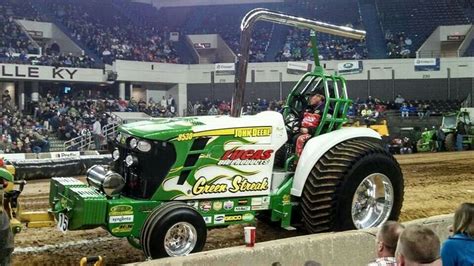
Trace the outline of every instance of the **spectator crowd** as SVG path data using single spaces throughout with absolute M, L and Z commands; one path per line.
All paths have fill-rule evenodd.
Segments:
M 115 111 L 126 112 L 134 112 L 141 111 L 155 117 L 169 117 L 176 116 L 177 112 L 175 100 L 171 95 L 166 99 L 156 102 L 151 97 L 148 102 L 142 99 L 137 100 L 133 98 L 129 101 L 98 95 L 87 97 L 81 92 L 73 97 L 67 96 L 60 97 L 49 92 L 36 102 L 29 103 L 23 113 L 13 107 L 12 100 L 6 89 L 2 97 L 2 103 L 0 117 L 0 153 L 11 153 L 48 152 L 50 147 L 49 137 L 53 136 L 63 141 L 67 141 L 82 135 L 101 134 L 94 125 L 98 120 L 101 129 L 106 125 L 114 122 L 110 113 Z
M 408 266 L 415 265 L 438 266 L 467 266 L 474 265 L 474 203 L 462 203 L 455 212 L 453 224 L 447 230 L 449 230 L 449 238 L 442 243 L 439 238 L 432 229 L 423 225 L 413 225 L 406 227 L 394 221 L 388 221 L 381 225 L 376 236 L 376 251 L 377 257 L 374 261 L 369 263 L 368 266 Z
M 391 33 L 388 29 L 385 34 L 385 38 L 387 53 L 388 58 L 408 58 L 412 57 L 412 45 L 413 43 L 411 39 L 402 32 Z
M 202 101 L 188 102 L 188 113 L 192 115 L 226 115 L 230 113 L 231 104 L 229 101 L 221 100 L 211 100 L 206 97 Z M 275 100 L 269 101 L 266 99 L 261 98 L 257 98 L 256 100 L 251 102 L 247 102 L 243 104 L 243 114 L 250 115 L 269 110 L 274 111 L 281 112 L 284 105 L 284 100 Z

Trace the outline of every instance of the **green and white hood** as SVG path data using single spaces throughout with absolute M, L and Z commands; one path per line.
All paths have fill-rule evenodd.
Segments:
M 174 144 L 177 156 L 176 161 L 153 198 L 157 200 L 192 199 L 200 199 L 270 195 L 272 171 L 276 151 L 287 141 L 287 135 L 283 119 L 280 113 L 268 111 L 252 116 L 244 116 L 237 118 L 226 116 L 210 116 L 166 119 L 155 119 L 124 125 L 119 130 L 123 139 L 132 136 L 153 141 L 164 141 Z M 191 156 L 198 156 L 191 164 L 189 162 Z M 202 144 L 199 148 L 197 142 Z

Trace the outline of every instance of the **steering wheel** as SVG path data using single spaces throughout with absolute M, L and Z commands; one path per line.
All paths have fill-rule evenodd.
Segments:
M 284 107 L 288 110 L 288 113 L 284 119 L 285 124 L 287 131 L 291 133 L 291 134 L 295 134 L 299 133 L 301 124 L 300 113 L 295 109 L 293 107 L 287 106 L 288 107 Z

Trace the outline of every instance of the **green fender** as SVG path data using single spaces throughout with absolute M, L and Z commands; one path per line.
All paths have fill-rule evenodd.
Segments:
M 14 178 L 12 174 L 7 170 L 3 168 L 0 168 L 0 178 L 5 180 L 9 182 L 13 182 L 14 180 Z

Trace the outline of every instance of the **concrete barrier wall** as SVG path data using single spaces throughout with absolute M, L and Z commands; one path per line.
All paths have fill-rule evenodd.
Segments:
M 167 266 L 184 266 L 197 265 L 216 266 L 221 265 L 232 266 L 243 265 L 247 266 L 262 265 L 272 265 L 272 263 L 278 262 L 283 266 L 304 265 L 304 263 L 310 260 L 317 262 L 324 266 L 328 266 L 335 265 L 339 266 L 346 265 L 365 265 L 375 258 L 375 235 L 378 229 L 373 229 L 341 232 L 339 233 L 328 233 L 302 236 L 259 243 L 256 244 L 254 248 L 248 248 L 243 246 L 221 249 L 198 253 L 183 257 L 154 260 L 130 265 L 137 265 L 150 266 L 154 265 Z M 416 224 L 426 226 L 432 229 L 440 238 L 443 242 L 448 236 L 448 232 L 447 227 L 452 224 L 453 219 L 453 215 L 442 215 L 403 223 L 407 226 Z

